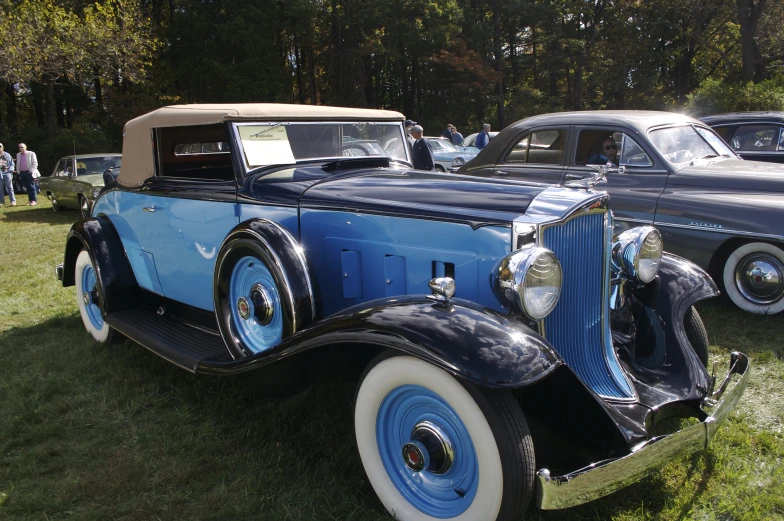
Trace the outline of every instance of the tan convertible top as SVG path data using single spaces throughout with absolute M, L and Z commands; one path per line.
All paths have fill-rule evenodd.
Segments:
M 398 112 L 382 110 L 304 105 L 268 104 L 193 104 L 163 107 L 129 121 L 124 128 L 123 137 L 123 165 L 117 183 L 127 187 L 137 187 L 143 184 L 146 179 L 154 175 L 154 166 L 152 136 L 152 128 L 217 124 L 226 121 L 258 120 L 265 121 L 320 120 L 324 119 L 352 121 L 404 121 L 404 116 Z

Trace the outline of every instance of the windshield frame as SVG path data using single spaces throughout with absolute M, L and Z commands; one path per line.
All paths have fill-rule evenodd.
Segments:
M 401 163 L 412 166 L 411 152 L 402 122 L 392 121 L 366 120 L 344 120 L 337 118 L 332 118 L 321 120 L 301 120 L 293 119 L 282 121 L 259 120 L 245 121 L 231 121 L 231 136 L 237 151 L 236 164 L 243 169 L 243 177 L 267 168 L 289 165 L 310 164 L 322 163 L 347 159 L 347 156 L 330 156 L 295 159 L 295 163 L 259 165 L 250 166 L 246 154 L 239 128 L 245 126 L 264 126 L 277 127 L 283 125 L 373 125 L 397 127 L 400 134 L 401 141 L 404 145 L 405 160 L 392 156 L 366 156 L 370 157 L 386 157 L 392 162 Z
M 694 122 L 687 122 L 680 124 L 671 124 L 652 127 L 647 130 L 647 138 L 651 147 L 660 157 L 664 162 L 672 167 L 677 171 L 688 166 L 693 166 L 696 161 L 711 159 L 736 159 L 739 157 L 734 152 L 714 130 L 709 127 L 704 125 L 699 125 Z M 711 150 L 715 153 L 715 156 L 709 158 L 705 156 L 699 157 L 694 156 L 681 161 L 672 161 L 656 144 L 656 140 L 651 136 L 654 132 L 671 130 L 685 127 L 690 127 L 696 136 Z M 728 155 L 719 150 L 702 134 L 701 130 L 713 134 L 730 154 Z

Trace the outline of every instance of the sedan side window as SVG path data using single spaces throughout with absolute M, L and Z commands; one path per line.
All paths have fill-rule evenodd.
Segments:
M 774 151 L 780 148 L 780 140 L 781 128 L 776 125 L 746 125 L 738 128 L 730 140 L 729 143 L 733 149 L 741 152 L 760 151 Z
M 635 140 L 625 134 L 621 134 L 622 138 L 621 139 L 622 146 L 621 148 L 620 165 L 623 166 L 648 167 L 653 166 L 653 161 Z
M 653 166 L 653 162 L 650 157 L 635 140 L 625 133 L 611 130 L 584 129 L 580 131 L 578 141 L 575 161 L 576 165 L 605 164 L 609 162 L 622 166 L 647 167 Z
M 563 163 L 564 148 L 566 131 L 560 129 L 538 131 L 524 135 L 506 156 L 505 162 L 512 163 L 544 164 L 559 165 Z
M 68 175 L 67 168 L 67 167 L 70 163 L 70 160 L 66 159 L 62 159 L 58 164 L 55 175 L 59 177 Z

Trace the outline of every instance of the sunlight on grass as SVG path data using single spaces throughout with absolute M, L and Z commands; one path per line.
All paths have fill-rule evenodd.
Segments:
M 128 341 L 114 346 L 96 345 L 83 331 L 72 288 L 61 288 L 54 278 L 54 266 L 61 261 L 66 234 L 77 212 L 54 213 L 46 200 L 37 207 L 0 208 L 0 488 L 0 519 L 15 521 L 68 518 L 91 521 L 113 519 L 142 520 L 374 520 L 389 519 L 366 479 L 354 445 L 350 405 L 355 384 L 323 376 L 312 388 L 288 400 L 260 400 L 248 394 L 237 380 L 191 376 Z M 768 520 L 784 518 L 784 318 L 748 316 L 717 300 L 699 305 L 711 339 L 711 356 L 724 372 L 730 351 L 740 350 L 752 357 L 752 376 L 746 395 L 707 451 L 678 460 L 627 489 L 580 507 L 556 512 L 529 511 L 527 520 Z

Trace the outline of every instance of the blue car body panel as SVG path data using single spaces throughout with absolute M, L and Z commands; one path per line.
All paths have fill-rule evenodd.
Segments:
M 449 265 L 458 288 L 457 296 L 497 310 L 503 309 L 490 287 L 489 275 L 496 264 L 511 251 L 511 231 L 508 227 L 488 226 L 475 229 L 465 224 L 315 209 L 301 209 L 301 242 L 308 258 L 320 291 L 324 316 L 363 302 L 389 296 L 408 294 L 429 294 L 428 284 L 438 269 L 443 270 Z

